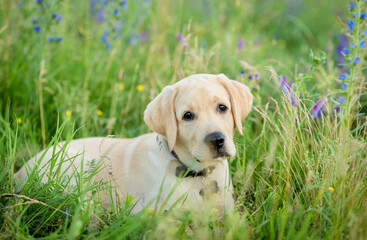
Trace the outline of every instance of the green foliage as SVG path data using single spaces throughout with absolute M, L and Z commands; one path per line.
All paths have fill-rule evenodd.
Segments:
M 367 239 L 367 201 L 367 163 L 365 99 L 363 94 L 349 106 L 347 117 L 335 113 L 330 103 L 321 119 L 311 119 L 310 106 L 325 92 L 336 91 L 338 71 L 334 50 L 338 43 L 334 38 L 346 27 L 339 22 L 347 22 L 347 3 L 341 0 L 281 1 L 218 1 L 182 1 L 127 1 L 126 10 L 120 9 L 116 16 L 112 11 L 121 4 L 114 2 L 105 9 L 106 15 L 102 23 L 98 19 L 98 11 L 91 10 L 90 1 L 43 1 L 47 7 L 32 1 L 2 1 L 0 8 L 0 238 L 89 239 L 182 239 L 303 239 L 308 238 Z M 130 214 L 134 201 L 129 197 L 120 202 L 112 202 L 108 210 L 99 205 L 98 192 L 106 190 L 112 195 L 112 190 L 102 183 L 90 182 L 93 172 L 80 172 L 81 180 L 76 187 L 70 187 L 61 169 L 57 169 L 49 182 L 43 184 L 36 171 L 32 172 L 20 193 L 13 180 L 14 173 L 32 156 L 46 147 L 51 148 L 59 142 L 84 137 L 115 135 L 119 137 L 134 137 L 150 131 L 143 121 L 143 113 L 146 106 L 165 86 L 195 73 L 222 73 L 253 88 L 254 109 L 243 123 L 244 136 L 236 135 L 237 157 L 230 160 L 232 177 L 236 196 L 236 211 L 223 215 L 208 208 L 199 213 L 182 210 L 178 207 L 167 212 L 146 209 L 136 215 Z M 295 82 L 298 107 L 294 107 L 282 93 L 277 72 L 286 76 Z M 353 70 L 354 92 L 365 93 L 366 68 L 362 64 Z M 107 27 L 111 48 L 107 50 L 101 36 Z M 116 39 L 112 28 L 117 21 L 123 22 Z M 49 42 L 49 37 L 63 37 L 62 42 Z M 59 23 L 51 17 L 52 12 L 63 17 Z M 36 24 L 41 26 L 40 32 L 35 32 L 33 28 Z M 248 79 L 254 73 L 259 75 L 258 79 Z M 244 40 L 243 48 L 238 46 L 240 38 Z M 348 99 L 354 96 L 348 88 Z M 64 156 L 62 150 L 54 156 Z M 177 34 L 183 37 L 178 42 Z

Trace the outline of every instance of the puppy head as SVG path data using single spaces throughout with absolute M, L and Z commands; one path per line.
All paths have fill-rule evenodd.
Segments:
M 241 122 L 248 114 L 251 108 L 253 98 L 248 87 L 243 84 L 230 80 L 224 74 L 218 75 L 201 74 L 188 77 L 171 86 L 164 88 L 160 94 L 148 105 L 144 115 L 144 119 L 148 126 L 154 131 L 166 137 L 168 144 L 170 150 L 174 150 L 182 162 L 187 166 L 192 166 L 192 169 L 198 171 L 211 165 L 215 165 L 218 161 L 234 156 L 236 151 L 233 141 L 234 128 L 237 127 L 238 131 L 242 134 L 242 127 Z

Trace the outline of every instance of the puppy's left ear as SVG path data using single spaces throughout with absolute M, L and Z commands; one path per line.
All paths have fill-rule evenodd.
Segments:
M 218 80 L 227 91 L 230 95 L 231 107 L 234 120 L 236 126 L 238 131 L 242 136 L 242 121 L 249 113 L 252 107 L 253 101 L 253 96 L 251 93 L 249 88 L 244 84 L 229 79 L 223 74 L 218 75 Z
M 148 125 L 150 129 L 159 134 L 164 136 L 167 141 L 171 152 L 176 142 L 177 134 L 177 122 L 175 110 L 175 101 L 177 94 L 177 92 L 174 87 L 170 86 L 166 86 L 162 91 L 153 101 L 148 104 L 146 109 L 144 113 L 144 122 Z

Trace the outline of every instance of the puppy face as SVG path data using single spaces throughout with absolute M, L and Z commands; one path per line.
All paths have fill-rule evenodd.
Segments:
M 144 118 L 148 126 L 154 131 L 166 137 L 170 150 L 174 150 L 182 162 L 187 166 L 192 166 L 192 169 L 199 171 L 204 168 L 216 164 L 220 161 L 235 155 L 236 150 L 233 141 L 234 129 L 235 125 L 241 134 L 242 130 L 241 120 L 246 117 L 251 108 L 252 102 L 252 96 L 248 88 L 243 84 L 230 80 L 224 75 L 217 75 L 201 74 L 188 77 L 171 86 L 165 88 L 160 95 L 149 104 L 145 112 Z
M 200 79 L 197 81 L 187 81 L 180 86 L 180 90 L 177 96 L 175 103 L 176 115 L 178 130 L 176 142 L 177 147 L 190 153 L 190 155 L 200 163 L 207 165 L 211 165 L 213 161 L 221 160 L 235 155 L 236 150 L 232 139 L 234 131 L 234 123 L 230 98 L 229 94 L 224 87 L 217 83 L 215 79 Z

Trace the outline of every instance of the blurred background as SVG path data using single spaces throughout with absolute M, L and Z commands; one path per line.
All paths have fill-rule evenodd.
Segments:
M 70 118 L 78 131 L 76 137 L 112 134 L 125 137 L 132 137 L 149 131 L 142 120 L 144 107 L 163 87 L 189 75 L 199 73 L 224 73 L 230 78 L 242 81 L 255 89 L 258 97 L 254 105 L 263 104 L 281 92 L 269 78 L 270 74 L 265 67 L 272 66 L 275 70 L 291 79 L 300 72 L 307 72 L 309 67 L 308 55 L 311 48 L 316 54 L 325 51 L 330 69 L 338 64 L 340 46 L 348 43 L 342 32 L 347 12 L 346 1 L 337 0 L 332 2 L 324 0 L 297 1 L 293 0 L 273 1 L 268 0 L 196 1 L 103 0 L 75 1 L 38 0 L 24 1 L 4 1 L 0 6 L 0 103 L 0 112 L 15 120 L 20 118 L 20 137 L 22 143 L 26 138 L 36 145 L 49 141 L 57 126 L 57 122 Z M 321 93 L 335 84 L 333 79 L 317 78 Z M 256 82 L 248 78 L 252 74 L 239 61 L 244 60 L 255 68 L 258 74 Z M 17 121 L 12 121 L 15 128 Z M 331 71 L 326 74 L 336 74 Z
M 365 83 L 366 69 L 363 65 L 367 32 L 357 34 L 358 46 L 352 49 L 348 36 L 359 29 L 365 31 L 367 15 L 360 16 L 360 28 L 355 14 L 357 1 L 329 0 L 174 0 L 79 0 L 0 0 L 0 167 L 0 192 L 12 193 L 14 188 L 12 174 L 28 159 L 61 135 L 61 140 L 95 136 L 135 137 L 150 131 L 143 121 L 144 108 L 164 87 L 192 74 L 203 73 L 217 74 L 222 73 L 249 86 L 254 96 L 254 109 L 243 122 L 244 136 L 236 134 L 237 156 L 230 160 L 232 178 L 235 189 L 236 211 L 223 222 L 221 218 L 184 213 L 180 215 L 143 213 L 135 218 L 125 209 L 104 210 L 95 202 L 81 202 L 84 192 L 78 189 L 65 195 L 65 182 L 59 177 L 43 185 L 35 178 L 30 179 L 21 192 L 24 196 L 44 202 L 43 206 L 18 198 L 0 198 L 0 238 L 29 238 L 33 237 L 76 238 L 82 234 L 103 239 L 127 236 L 134 238 L 177 239 L 181 238 L 208 239 L 218 238 L 239 239 L 256 237 L 261 239 L 308 238 L 366 239 L 367 210 L 365 197 L 367 193 L 366 134 L 366 108 Z M 351 115 L 346 114 L 348 90 L 353 98 L 358 94 L 359 100 L 351 109 Z M 90 219 L 96 216 L 103 222 L 98 228 L 90 227 Z M 358 64 L 345 50 L 359 54 Z M 367 11 L 366 1 L 359 1 L 364 15 Z M 353 119 L 350 131 L 347 123 Z M 84 211 L 86 203 L 91 211 Z M 355 83 L 354 88 L 345 83 Z

